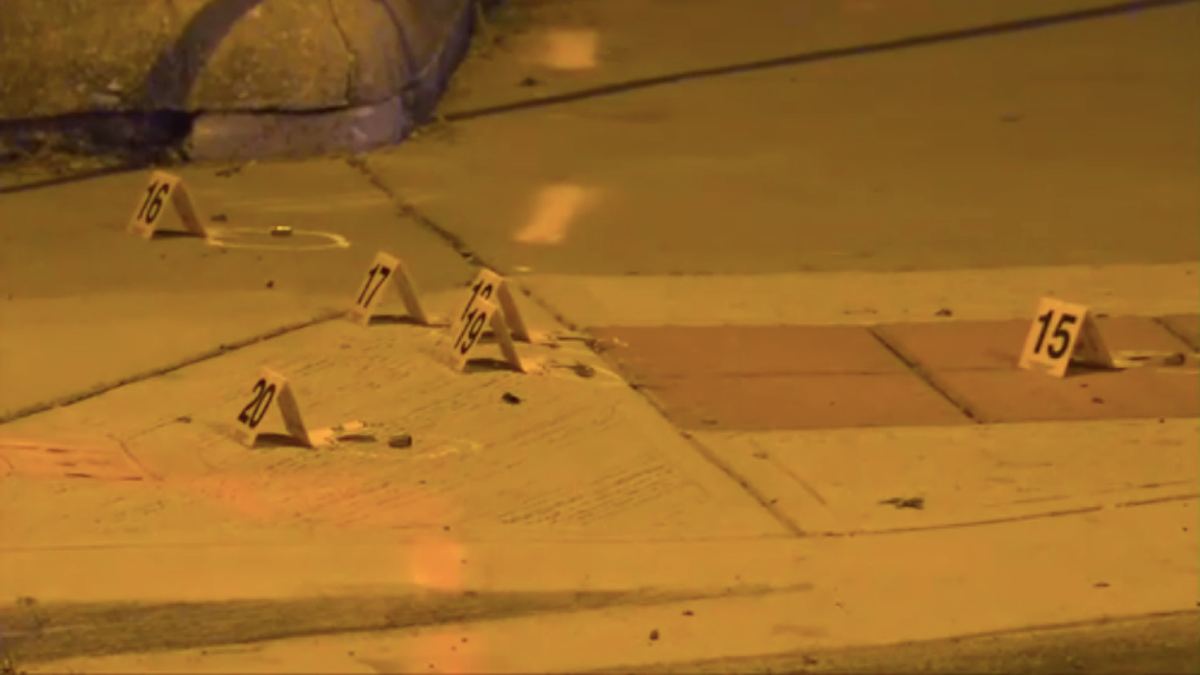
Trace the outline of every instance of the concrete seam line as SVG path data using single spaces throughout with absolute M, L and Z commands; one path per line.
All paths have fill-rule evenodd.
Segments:
M 686 432 L 680 433 L 701 456 L 739 486 L 791 534 L 796 537 L 806 537 L 809 533 L 805 532 L 801 526 L 790 518 L 783 510 L 779 508 L 749 480 L 743 477 L 728 463 L 721 459 L 705 445 L 691 434 Z
M 847 47 L 833 48 L 743 63 L 699 69 L 643 78 L 560 94 L 449 113 L 444 116 L 447 121 L 460 121 L 614 95 L 636 90 L 688 81 L 867 55 L 882 52 L 922 47 L 977 38 L 1022 32 L 1082 21 L 1103 18 L 1129 11 L 1160 9 L 1192 3 L 1198 0 L 1134 0 L 1087 9 L 895 39 Z
M 0 416 L 0 425 L 9 423 L 60 407 L 66 407 L 125 386 L 161 376 L 192 365 L 203 362 L 246 347 L 342 317 L 347 313 L 343 309 L 300 322 L 287 325 L 248 338 L 225 344 L 169 365 L 146 371 L 111 382 L 101 384 L 79 393 L 66 395 L 53 400 L 27 406 L 7 415 Z
M 362 174 L 371 185 L 386 195 L 396 208 L 401 216 L 411 218 L 440 238 L 462 257 L 469 262 L 492 270 L 503 275 L 503 270 L 488 264 L 459 237 L 452 232 L 442 227 L 392 190 L 370 166 L 366 158 L 352 157 L 347 159 L 347 163 Z
M 909 355 L 900 347 L 890 341 L 878 330 L 879 326 L 866 326 L 867 330 L 879 343 L 899 360 L 919 379 L 952 405 L 962 414 L 975 424 L 981 424 L 982 420 L 972 408 L 969 403 L 938 383 L 935 377 L 914 358 Z
M 1183 334 L 1178 330 L 1167 322 L 1164 317 L 1153 317 L 1153 321 L 1177 339 L 1182 343 L 1189 346 L 1193 351 L 1200 350 L 1200 344 L 1196 344 L 1191 338 Z

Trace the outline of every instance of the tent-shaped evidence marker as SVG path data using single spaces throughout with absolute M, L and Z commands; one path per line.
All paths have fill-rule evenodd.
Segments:
M 234 437 L 246 447 L 254 447 L 261 433 L 261 426 L 272 408 L 277 408 L 282 416 L 283 425 L 289 437 L 297 443 L 305 447 L 313 447 L 313 441 L 306 427 L 296 398 L 286 378 L 282 375 L 268 368 L 262 368 L 257 380 L 251 388 L 251 399 L 240 408 L 234 428 Z
M 385 252 L 378 252 L 353 302 L 349 316 L 357 323 L 364 326 L 369 324 L 383 303 L 386 296 L 388 287 L 394 287 L 398 292 L 411 319 L 421 325 L 429 325 L 429 318 L 420 303 L 415 287 L 403 261 Z
M 490 328 L 508 365 L 518 372 L 526 372 L 526 367 L 515 347 L 514 339 L 530 342 L 531 336 L 504 278 L 484 268 L 470 286 L 471 294 L 461 312 L 454 316 L 449 333 L 448 362 L 455 371 L 462 371 L 486 329 Z
M 182 224 L 185 231 L 197 237 L 208 238 L 208 232 L 200 218 L 194 203 L 181 178 L 165 172 L 155 171 L 151 175 L 145 191 L 140 197 L 127 227 L 128 231 L 147 239 L 152 238 L 159 229 L 167 210 L 173 210 Z
M 1041 301 L 1022 350 L 1018 365 L 1023 369 L 1047 373 L 1055 377 L 1064 377 L 1072 363 L 1102 368 L 1114 368 L 1114 360 L 1087 307 L 1048 297 Z

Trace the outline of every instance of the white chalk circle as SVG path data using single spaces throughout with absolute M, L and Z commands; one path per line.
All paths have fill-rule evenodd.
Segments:
M 317 251 L 349 248 L 350 244 L 344 237 L 331 233 L 302 230 L 292 230 L 290 234 L 283 236 L 274 235 L 269 228 L 217 228 L 209 226 L 206 244 L 219 247 L 264 250 Z

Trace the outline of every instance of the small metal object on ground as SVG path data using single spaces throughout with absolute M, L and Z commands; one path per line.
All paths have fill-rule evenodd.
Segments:
M 410 433 L 402 433 L 390 436 L 388 443 L 389 447 L 399 449 L 408 448 L 413 445 L 413 439 Z
M 274 226 L 271 231 L 272 236 L 289 236 L 294 232 L 290 226 Z

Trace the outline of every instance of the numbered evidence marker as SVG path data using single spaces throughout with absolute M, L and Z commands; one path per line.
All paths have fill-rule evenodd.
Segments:
M 482 269 L 471 286 L 471 297 L 457 320 L 463 320 L 479 300 L 492 301 L 499 300 L 499 307 L 503 313 L 502 318 L 510 332 L 511 338 L 526 342 L 532 342 L 532 338 L 525 324 L 505 279 L 488 269 Z
M 1061 301 L 1053 298 L 1044 298 L 1039 306 L 1019 360 L 1019 367 L 1029 370 L 1039 370 L 1057 377 L 1064 377 L 1072 361 L 1100 367 L 1113 367 L 1112 357 L 1086 307 Z
M 456 371 L 462 371 L 470 357 L 472 351 L 482 336 L 485 328 L 490 326 L 507 362 L 518 372 L 526 372 L 517 352 L 501 309 L 491 302 L 473 295 L 466 311 L 456 319 L 450 330 L 451 341 L 449 358 L 450 364 Z
M 411 318 L 422 325 L 428 325 L 428 318 L 421 306 L 413 285 L 402 261 L 384 252 L 378 252 L 356 297 L 351 312 L 351 317 L 360 325 L 368 325 L 371 319 L 386 293 L 385 287 L 390 281 L 396 286 Z
M 164 172 L 155 171 L 151 175 L 149 183 L 137 206 L 128 227 L 129 231 L 140 235 L 145 238 L 152 238 L 164 214 L 164 209 L 169 204 L 174 210 L 188 232 L 198 236 L 207 238 L 208 233 L 200 219 L 181 178 Z
M 260 433 L 260 426 L 273 404 L 280 410 L 287 434 L 306 447 L 312 447 L 312 440 L 303 422 L 299 407 L 292 391 L 285 377 L 265 367 L 250 391 L 250 398 L 241 409 L 236 419 L 235 434 L 238 440 L 248 447 L 253 447 Z

